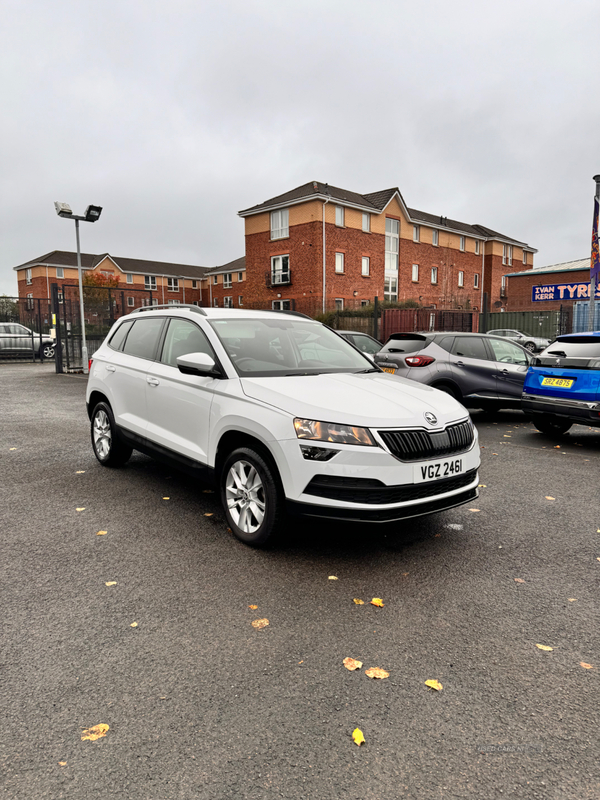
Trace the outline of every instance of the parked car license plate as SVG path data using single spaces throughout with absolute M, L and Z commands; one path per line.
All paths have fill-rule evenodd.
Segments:
M 381 366 L 382 371 L 392 374 L 395 374 L 396 370 L 397 369 L 393 367 L 389 367 Z
M 542 386 L 551 386 L 563 388 L 571 388 L 574 382 L 574 379 L 565 379 L 544 377 L 541 383 Z
M 461 473 L 464 471 L 463 459 L 448 459 L 414 466 L 414 482 L 416 483 L 437 480 L 452 477 Z

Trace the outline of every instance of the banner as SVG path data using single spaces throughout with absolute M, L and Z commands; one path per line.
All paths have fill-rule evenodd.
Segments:
M 541 285 L 532 287 L 532 302 L 549 301 L 588 300 L 590 293 L 590 286 L 589 282 L 579 283 Z M 595 299 L 600 300 L 600 283 L 596 284 Z

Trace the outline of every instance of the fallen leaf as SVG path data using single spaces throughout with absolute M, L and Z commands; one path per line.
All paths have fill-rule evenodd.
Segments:
M 77 513 L 78 512 L 82 512 L 81 511 L 85 510 L 85 507 L 80 507 L 76 508 Z
M 545 499 L 550 500 L 555 500 L 555 497 L 549 496 L 545 496 Z
M 492 453 L 492 455 L 496 456 L 499 454 L 495 453 Z
M 555 447 L 554 445 L 554 449 L 560 449 L 561 446 L 560 445 L 556 445 Z
M 305 662 L 304 661 L 303 659 L 302 661 L 298 662 L 299 665 Z
M 161 499 L 165 500 L 170 500 L 170 497 L 166 496 Z
M 356 745 L 359 746 L 366 742 L 362 732 L 358 727 L 352 732 L 352 738 Z
M 389 673 L 381 668 L 372 668 L 365 670 L 365 675 L 371 678 L 382 679 L 389 677 Z
M 109 729 L 109 725 L 105 724 L 99 724 L 88 729 L 83 729 L 81 739 L 82 741 L 86 740 L 95 741 L 100 738 L 104 737 Z
M 130 624 L 130 627 L 134 628 L 139 626 L 137 622 L 134 622 Z
M 332 575 L 328 577 L 328 580 L 335 581 L 333 580 L 338 580 L 338 577 Z
M 348 657 L 343 660 L 344 665 L 349 671 L 353 671 L 361 668 L 364 663 L 349 657 Z
M 106 535 L 107 533 L 107 531 L 103 530 L 102 531 L 98 531 L 96 535 L 100 536 L 101 535 Z
M 84 474 L 85 472 L 85 470 L 79 470 L 74 474 Z
M 434 538 L 438 538 L 442 536 L 440 535 L 442 534 L 438 533 L 434 535 Z
M 480 509 L 475 508 L 471 508 L 470 510 L 469 508 L 469 511 L 474 513 L 479 512 L 480 512 Z
M 432 689 L 436 691 L 441 691 L 443 688 L 442 684 L 436 680 L 427 680 L 426 682 L 425 680 L 425 685 Z
M 115 581 L 107 581 L 109 582 L 105 582 L 105 586 L 109 587 L 115 585 L 117 585 L 117 582 Z
M 403 572 L 402 574 L 403 576 L 407 576 L 411 573 L 407 572 Z
M 269 625 L 269 620 L 265 618 L 261 619 L 260 619 L 252 621 L 252 626 L 257 629 L 261 629 Z
M 552 647 L 536 643 L 535 647 L 536 646 L 539 649 L 543 651 L 553 651 L 553 649 Z
M 203 489 L 203 493 L 214 493 L 214 491 L 209 489 L 205 489 L 204 491 Z
M 593 667 L 594 666 L 585 662 L 580 662 L 580 666 L 584 668 L 585 669 L 592 669 Z
M 600 562 L 600 557 L 597 557 L 596 560 Z
M 514 578 L 514 581 L 518 583 L 525 583 L 525 580 L 520 578 Z
M 478 487 L 479 488 L 487 488 L 487 486 L 483 484 L 479 484 Z
M 363 600 L 358 598 L 354 598 L 353 601 L 356 605 L 363 605 L 364 603 L 364 601 Z
M 213 516 L 213 512 L 208 512 L 204 514 L 204 516 L 209 517 Z
M 259 607 L 256 605 L 249 605 L 248 608 L 252 610 L 255 610 Z
M 571 602 L 576 602 L 577 599 L 575 598 L 568 598 L 568 601 Z
M 374 598 L 370 601 L 370 605 L 371 604 L 378 607 L 384 607 L 384 604 L 381 598 Z
M 59 761 L 58 764 L 61 766 L 66 766 L 67 762 L 63 761 Z
M 511 436 L 509 435 L 505 435 L 507 434 L 503 435 L 505 439 L 506 438 L 511 438 Z
M 14 447 L 9 448 L 10 451 L 14 451 L 18 448 Z

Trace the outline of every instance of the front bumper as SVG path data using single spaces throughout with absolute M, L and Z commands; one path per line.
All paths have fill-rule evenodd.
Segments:
M 522 410 L 528 415 L 549 414 L 570 419 L 577 423 L 600 426 L 600 403 L 596 401 L 580 401 L 569 398 L 557 398 L 546 396 L 523 393 L 522 398 Z

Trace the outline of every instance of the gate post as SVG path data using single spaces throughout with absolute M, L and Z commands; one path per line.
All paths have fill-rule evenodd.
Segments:
M 373 336 L 375 339 L 379 339 L 378 333 L 379 331 L 379 307 L 378 296 L 375 296 L 374 300 L 373 323 Z
M 52 320 L 55 331 L 55 369 L 58 374 L 63 373 L 62 350 L 62 339 L 60 331 L 60 323 L 58 297 L 58 284 L 54 282 L 51 286 L 51 296 L 52 300 L 51 305 Z

